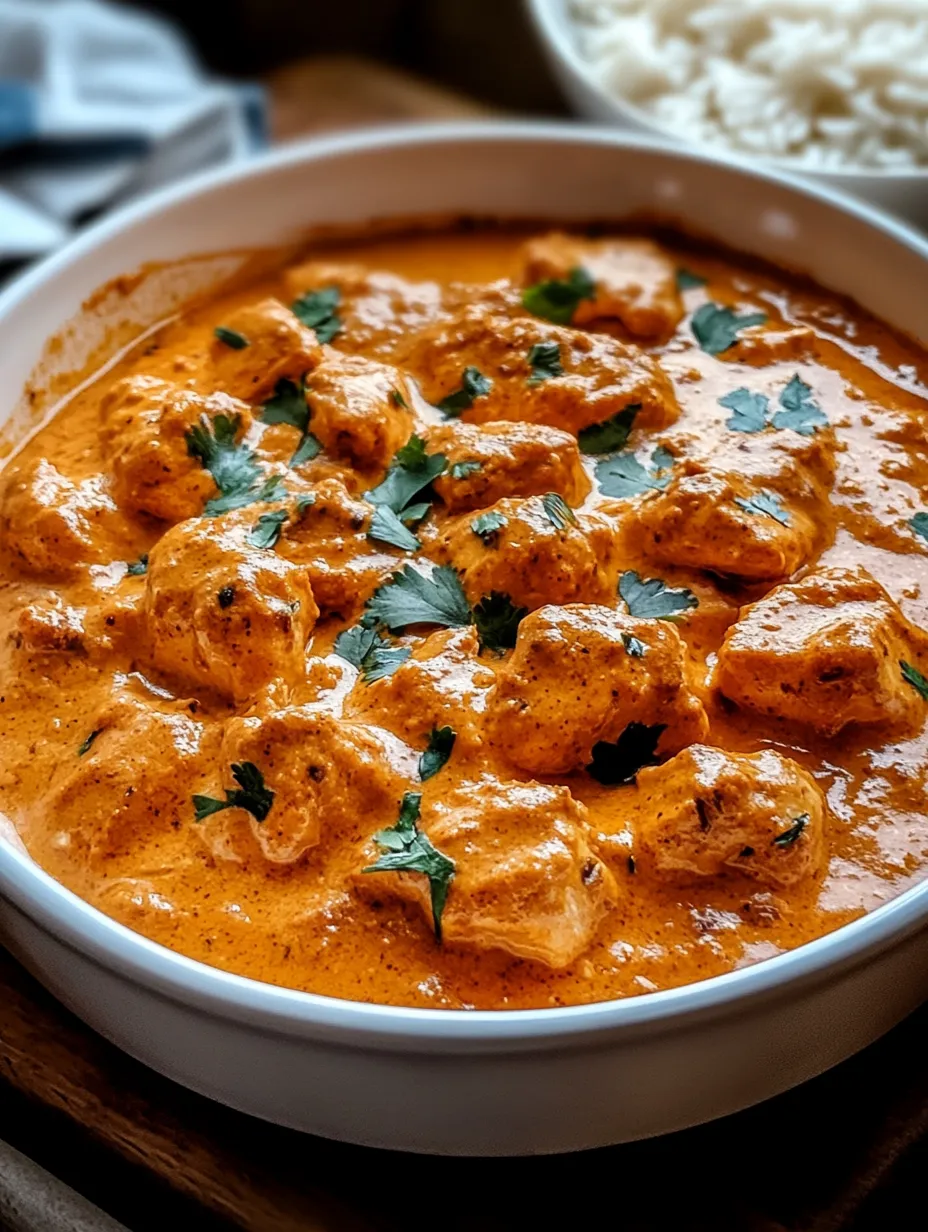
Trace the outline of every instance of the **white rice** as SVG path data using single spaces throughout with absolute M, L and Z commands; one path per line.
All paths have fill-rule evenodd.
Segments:
M 608 92 L 641 108 L 651 120 L 680 138 L 722 145 L 739 154 L 782 159 L 813 168 L 869 167 L 890 170 L 928 165 L 928 0 L 568 0 L 581 51 Z

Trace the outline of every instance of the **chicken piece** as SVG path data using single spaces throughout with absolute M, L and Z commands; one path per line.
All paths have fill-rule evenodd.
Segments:
M 458 571 L 468 598 L 473 604 L 494 591 L 508 594 L 515 605 L 531 610 L 549 604 L 607 602 L 615 593 L 619 565 L 614 527 L 599 514 L 575 514 L 567 507 L 567 516 L 559 515 L 564 503 L 537 496 L 526 498 L 506 498 L 478 514 L 464 514 L 450 522 L 429 550 L 440 563 L 451 563 Z M 493 529 L 481 530 L 490 518 Z
M 307 385 L 312 413 L 311 430 L 328 452 L 361 468 L 386 467 L 394 454 L 409 438 L 413 427 L 413 415 L 408 409 L 408 394 L 403 377 L 396 368 L 360 356 L 344 355 L 329 347 L 325 347 L 323 360 L 313 373 Z
M 86 565 L 118 559 L 126 547 L 129 530 L 123 524 L 105 476 L 95 474 L 77 483 L 64 475 L 47 459 L 41 457 L 11 469 L 6 480 L 0 511 L 0 537 L 19 567 L 28 573 L 67 578 Z
M 170 529 L 151 551 L 145 583 L 146 656 L 159 672 L 188 686 L 208 688 L 240 704 L 276 676 L 295 682 L 304 675 L 306 643 L 319 615 L 306 568 L 289 561 L 274 548 L 253 547 L 248 538 L 260 515 L 254 507 L 216 518 L 189 520 Z
M 928 636 L 909 622 L 880 584 L 863 569 L 819 569 L 798 582 L 776 588 L 761 600 L 743 609 L 740 620 L 729 630 L 719 652 L 715 683 L 724 695 L 740 705 L 771 715 L 811 725 L 831 736 L 850 723 L 906 722 L 914 725 L 925 721 L 925 700 L 904 675 L 903 662 L 928 671 Z
M 666 427 L 678 418 L 679 409 L 671 383 L 654 358 L 609 336 L 588 334 L 528 317 L 508 318 L 471 305 L 421 334 L 413 345 L 406 363 L 419 382 L 423 396 L 435 406 L 466 388 L 465 371 L 474 368 L 491 384 L 486 392 L 475 392 L 469 406 L 453 410 L 474 424 L 506 420 L 546 425 L 576 434 L 586 427 L 603 422 L 630 405 L 640 406 L 635 425 L 651 429 Z M 538 344 L 557 344 L 560 373 L 535 380 L 529 354 Z
M 556 969 L 566 967 L 589 947 L 599 924 L 617 898 L 617 887 L 611 874 L 590 848 L 586 809 L 563 787 L 530 782 L 504 782 L 488 774 L 440 796 L 424 800 L 418 825 L 437 850 L 454 862 L 455 868 L 441 922 L 444 941 L 507 952 L 515 957 L 534 960 Z M 429 922 L 433 921 L 428 878 L 418 873 L 384 872 L 358 877 L 362 891 L 380 897 L 390 894 L 418 905 Z M 364 865 L 369 868 L 381 853 L 373 841 L 364 850 Z
M 627 807 L 633 823 L 636 872 L 662 881 L 679 882 L 738 874 L 783 890 L 822 874 L 826 856 L 824 836 L 826 809 L 823 794 L 811 775 L 792 760 L 771 750 L 741 755 L 695 743 L 661 766 L 643 769 L 638 776 L 636 801 Z
M 715 572 L 753 581 L 775 581 L 787 578 L 812 555 L 817 536 L 816 524 L 804 510 L 794 504 L 786 506 L 773 491 L 758 488 L 734 474 L 683 472 L 664 490 L 648 494 L 634 512 L 631 533 L 645 553 L 659 562 Z
M 189 811 L 189 782 L 198 770 L 205 728 L 197 719 L 197 702 L 167 700 L 146 689 L 137 677 L 117 677 L 118 685 L 110 703 L 87 720 L 86 731 L 76 739 L 74 752 L 61 758 L 48 790 L 38 805 L 42 828 L 57 844 L 74 846 L 96 865 L 107 857 L 137 848 L 151 835 L 165 831 Z
M 241 308 L 222 320 L 220 327 L 246 339 L 247 346 L 231 346 L 217 337 L 213 339 L 210 350 L 211 377 L 215 385 L 231 396 L 252 403 L 263 401 L 273 393 L 276 385 L 283 377 L 297 382 L 321 361 L 322 351 L 314 332 L 303 325 L 293 313 L 276 299 L 268 298 Z
M 592 298 L 581 300 L 574 311 L 571 323 L 577 327 L 596 320 L 618 319 L 631 335 L 647 338 L 670 336 L 683 317 L 684 309 L 676 281 L 676 263 L 653 242 L 645 239 L 619 239 L 591 240 L 556 232 L 527 241 L 522 250 L 524 281 L 527 286 L 550 280 L 565 280 L 576 269 L 584 270 L 594 282 L 595 292 Z
M 515 765 L 534 774 L 563 774 L 589 766 L 598 742 L 616 742 L 631 723 L 658 728 L 657 756 L 667 756 L 708 734 L 708 719 L 689 679 L 685 645 L 674 627 L 666 622 L 633 619 L 607 607 L 576 604 L 563 607 L 546 606 L 523 619 L 512 656 L 497 672 L 497 682 L 488 701 L 490 740 Z
M 544 425 L 502 422 L 483 426 L 457 421 L 431 427 L 427 433 L 429 452 L 442 454 L 448 458 L 448 469 L 432 484 L 436 493 L 452 513 L 479 509 L 507 496 L 531 496 L 556 491 L 572 506 L 582 504 L 591 484 L 583 469 L 576 441 L 570 434 Z
M 330 478 L 315 484 L 301 501 L 298 509 L 284 527 L 278 547 L 279 552 L 305 569 L 310 580 L 316 602 L 325 614 L 337 613 L 347 619 L 364 604 L 373 592 L 397 566 L 397 555 L 378 550 L 367 535 L 373 506 L 351 496 L 340 479 Z
M 307 706 L 291 706 L 229 721 L 226 726 L 218 763 L 224 768 L 219 782 L 208 782 L 200 793 L 225 802 L 225 790 L 235 792 L 239 785 L 230 768 L 254 766 L 261 777 L 256 784 L 246 777 L 253 790 L 250 798 L 235 797 L 235 806 L 210 813 L 201 823 L 201 836 L 215 857 L 247 862 L 256 845 L 263 859 L 276 864 L 291 864 L 332 835 L 358 842 L 366 829 L 366 818 L 393 811 L 406 786 L 417 778 L 417 755 L 389 733 L 378 728 L 343 721 L 323 709 Z
M 390 362 L 401 359 L 408 349 L 413 336 L 441 315 L 442 294 L 439 285 L 433 282 L 410 282 L 393 274 L 370 270 L 360 265 L 312 261 L 289 269 L 285 273 L 285 284 L 288 295 L 294 300 L 308 293 L 334 287 L 338 289 L 339 300 L 334 310 L 340 326 L 331 339 L 339 349 Z
M 50 592 L 23 607 L 17 619 L 16 644 L 29 653 L 64 653 L 85 655 L 92 660 L 103 659 L 120 652 L 134 652 L 141 632 L 141 589 L 135 586 L 129 594 L 119 591 L 108 593 L 101 601 L 87 609 L 67 605 L 60 595 Z
M 370 683 L 359 678 L 347 702 L 346 712 L 368 722 L 375 722 L 393 731 L 414 746 L 423 747 L 432 730 L 450 725 L 456 734 L 456 748 L 479 744 L 488 691 L 495 679 L 493 670 L 480 662 L 478 640 L 473 627 L 438 631 L 417 644 L 403 664 L 390 675 Z
M 200 514 L 207 499 L 216 495 L 217 487 L 210 474 L 188 448 L 190 430 L 201 426 L 214 433 L 215 420 L 221 416 L 237 423 L 236 438 L 241 441 L 253 422 L 249 406 L 220 392 L 205 396 L 154 377 L 141 375 L 121 379 L 101 402 L 101 441 L 114 475 L 114 492 L 120 505 L 132 513 L 144 513 L 168 522 L 177 522 Z

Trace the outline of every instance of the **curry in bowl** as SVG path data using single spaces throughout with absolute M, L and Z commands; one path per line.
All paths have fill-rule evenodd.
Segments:
M 9 462 L 2 477 L 3 744 L 0 802 L 34 860 L 106 914 L 182 953 L 253 978 L 334 996 L 423 1007 L 527 1008 L 607 1000 L 696 981 L 804 944 L 876 906 L 921 877 L 928 854 L 928 506 L 923 353 L 850 304 L 751 262 L 661 236 L 470 227 L 328 245 L 275 275 L 189 306 L 77 393 Z

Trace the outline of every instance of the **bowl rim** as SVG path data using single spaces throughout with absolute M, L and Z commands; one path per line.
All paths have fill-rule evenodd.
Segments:
M 865 915 L 809 943 L 766 960 L 697 983 L 616 1000 L 561 1007 L 507 1010 L 427 1009 L 353 1001 L 277 986 L 221 970 L 172 950 L 122 925 L 74 894 L 0 835 L 0 895 L 39 929 L 107 971 L 174 1002 L 215 1017 L 290 1037 L 326 1039 L 346 1047 L 465 1052 L 554 1048 L 583 1039 L 592 1043 L 620 1032 L 624 1040 L 652 1034 L 655 1028 L 670 1033 L 697 1021 L 758 1008 L 785 990 L 813 987 L 862 966 L 911 937 L 928 919 L 928 877 Z M 358 130 L 292 143 L 246 162 L 207 171 L 152 194 L 109 215 L 18 278 L 0 296 L 0 322 L 26 304 L 32 294 L 101 243 L 139 225 L 165 208 L 243 179 L 345 153 L 375 153 L 429 144 L 562 142 L 573 145 L 655 151 L 676 160 L 739 173 L 813 199 L 857 219 L 902 244 L 928 266 L 928 238 L 899 219 L 823 185 L 812 184 L 785 173 L 621 131 L 566 122 L 476 121 L 389 126 Z
M 639 126 L 640 131 L 652 134 L 656 138 L 681 144 L 687 149 L 714 154 L 722 154 L 731 161 L 755 163 L 798 176 L 812 176 L 838 183 L 852 179 L 867 180 L 889 184 L 914 184 L 928 177 L 928 166 L 901 168 L 877 168 L 855 163 L 837 167 L 817 167 L 807 166 L 790 159 L 748 154 L 728 149 L 723 145 L 691 138 L 655 121 L 645 110 L 632 102 L 612 93 L 597 77 L 590 61 L 581 54 L 575 42 L 560 26 L 553 16 L 556 5 L 564 8 L 567 26 L 575 24 L 569 13 L 569 0 L 524 0 L 524 6 L 529 15 L 537 37 L 545 49 L 577 83 L 595 94 L 599 102 L 615 115 L 615 122 L 630 121 Z

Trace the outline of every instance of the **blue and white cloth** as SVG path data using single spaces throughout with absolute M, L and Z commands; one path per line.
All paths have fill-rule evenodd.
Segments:
M 157 17 L 103 0 L 0 0 L 0 261 L 33 258 L 59 245 L 79 222 L 116 201 L 124 201 L 197 170 L 247 156 L 266 142 L 264 97 L 258 87 L 232 85 L 207 78 L 178 31 Z

